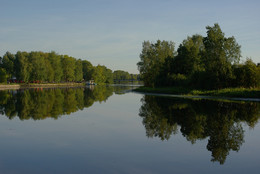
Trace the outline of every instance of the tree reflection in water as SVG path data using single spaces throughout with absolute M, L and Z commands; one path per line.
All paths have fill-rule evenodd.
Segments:
M 138 114 L 143 118 L 143 124 L 146 129 L 146 133 L 148 137 L 158 137 L 162 140 L 168 140 L 172 135 L 177 133 L 179 129 L 184 137 L 193 144 L 198 140 L 209 138 L 207 146 L 207 149 L 212 152 L 212 162 L 218 161 L 220 164 L 224 164 L 230 150 L 239 151 L 240 148 L 244 141 L 244 131 L 241 124 L 245 123 L 253 128 L 258 121 L 259 117 L 260 105 L 256 102 L 230 102 L 206 100 L 190 100 L 161 97 L 149 96 L 145 96 L 141 99 L 142 105 Z
M 50 117 L 56 119 L 60 116 L 64 115 L 68 115 L 79 110 L 92 106 L 94 102 L 101 102 L 105 101 L 114 93 L 118 94 L 122 94 L 126 91 L 130 90 L 134 87 L 130 86 L 92 86 L 89 88 L 65 88 L 43 89 L 39 88 L 18 90 L 6 90 L 0 91 L 0 114 L 5 115 L 10 119 L 12 119 L 17 116 L 22 120 L 34 119 L 35 120 L 41 120 Z
M 79 110 L 92 106 L 94 102 L 100 101 L 98 102 L 106 101 L 113 93 L 114 89 L 111 87 L 95 87 L 94 89 L 82 88 L 67 88 L 45 89 L 31 89 L 12 91 L 0 91 L 0 114 L 5 115 L 10 119 L 12 119 L 17 116 L 19 119 L 24 120 L 32 119 L 35 120 L 41 120 L 50 117 L 56 119 L 63 115 L 68 115 Z
M 148 137 L 158 137 L 162 140 L 168 140 L 173 134 L 177 134 L 179 130 L 185 138 L 193 144 L 200 140 L 208 138 L 207 148 L 212 154 L 212 162 L 217 161 L 223 165 L 230 151 L 239 151 L 240 148 L 244 141 L 244 131 L 241 124 L 245 123 L 252 128 L 256 125 L 260 116 L 260 104 L 256 102 L 232 102 L 205 100 L 191 100 L 149 96 L 145 96 L 141 99 L 142 103 L 139 114 L 143 119 L 143 123 Z M 52 118 L 57 119 L 63 115 L 68 115 L 79 110 L 92 106 L 94 102 L 99 102 L 106 101 L 113 93 L 122 94 L 120 91 L 128 89 L 119 86 L 111 87 L 96 86 L 95 88 L 78 88 L 34 89 L 12 91 L 0 91 L 0 114 L 4 115 L 10 119 L 17 117 L 22 120 L 26 120 L 30 119 L 37 120 L 42 120 L 48 118 Z

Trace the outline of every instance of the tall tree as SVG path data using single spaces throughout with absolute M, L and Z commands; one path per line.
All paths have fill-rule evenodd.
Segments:
M 75 65 L 75 80 L 78 81 L 82 81 L 83 77 L 83 71 L 82 62 L 79 58 L 79 60 L 76 60 Z
M 54 80 L 55 73 L 50 61 L 49 60 L 48 58 L 43 59 L 45 60 L 46 74 L 46 78 L 44 79 L 48 82 L 53 82 Z M 49 55 L 47 54 L 46 54 L 47 56 Z
M 32 70 L 32 66 L 30 62 L 29 61 L 29 54 L 26 52 L 22 52 L 18 51 L 15 56 L 15 72 L 17 79 L 25 82 L 29 82 L 30 74 Z
M 113 83 L 113 74 L 112 70 L 106 67 L 105 66 L 104 74 L 105 72 L 105 76 L 106 78 L 105 83 L 109 83 L 109 84 Z
M 109 83 L 113 83 L 113 74 L 111 69 L 107 68 L 108 67 L 101 65 L 97 65 L 99 66 L 94 67 L 92 76 L 94 81 L 99 84 Z
M 7 77 L 5 69 L 4 69 L 0 67 L 0 83 L 6 83 L 7 81 Z
M 247 59 L 247 60 L 244 64 L 240 64 L 233 66 L 235 78 L 234 83 L 236 86 L 249 88 L 251 87 L 255 87 L 260 86 L 260 69 L 251 59 Z
M 100 65 L 99 65 L 95 67 L 94 70 L 93 75 L 93 79 L 96 83 L 100 84 L 105 83 L 106 79 L 105 72 L 105 67 Z
M 62 58 L 63 75 L 63 79 L 66 81 L 71 81 L 75 80 L 75 62 L 76 62 L 75 58 L 67 56 L 68 55 L 64 55 Z
M 155 87 L 156 83 L 159 79 L 158 77 L 160 73 L 163 68 L 164 63 L 166 59 L 166 58 L 175 56 L 174 55 L 174 43 L 170 41 L 163 41 L 157 40 L 156 44 L 151 43 L 148 41 L 144 41 L 143 43 L 143 47 L 142 52 L 140 56 L 141 61 L 137 63 L 138 68 L 141 75 L 144 81 L 144 84 L 147 86 Z
M 8 78 L 12 78 L 12 77 L 14 74 L 14 62 L 15 58 L 14 55 L 9 52 L 5 52 L 7 53 L 3 56 L 2 61 L 2 68 L 4 68 L 6 72 Z
M 204 66 L 202 61 L 201 58 L 204 51 L 203 37 L 200 35 L 194 35 L 191 37 L 189 37 L 185 40 L 180 45 L 177 51 L 179 53 L 178 54 L 173 60 L 173 65 L 172 70 L 174 73 L 178 73 L 186 75 L 190 75 L 197 71 L 200 71 L 204 69 Z
M 45 64 L 45 59 L 43 54 L 41 53 L 43 52 L 31 52 L 29 55 L 29 62 L 31 63 L 32 67 L 32 72 L 30 78 L 31 80 L 44 81 L 46 78 L 47 74 L 47 70 Z
M 131 78 L 130 74 L 128 72 L 121 70 L 117 70 L 113 72 L 113 76 L 114 80 L 127 80 Z
M 176 86 L 182 85 L 180 86 L 194 84 L 195 78 L 197 82 L 197 78 L 194 76 L 199 72 L 204 71 L 204 64 L 202 60 L 202 56 L 204 52 L 205 48 L 204 50 L 203 37 L 200 35 L 194 35 L 191 37 L 189 37 L 182 42 L 183 43 L 179 45 L 179 47 L 177 51 L 178 54 L 174 58 L 170 57 L 166 59 L 163 70 L 161 71 L 160 78 L 160 84 L 166 86 L 170 86 L 174 85 Z
M 94 68 L 92 64 L 88 61 L 87 60 L 83 60 L 82 62 L 83 76 L 84 80 L 89 81 L 87 80 L 92 80 L 93 78 Z
M 238 62 L 240 59 L 241 55 L 240 51 L 240 47 L 236 42 L 235 38 L 234 37 L 226 38 L 219 25 L 215 23 L 213 27 L 208 26 L 206 27 L 207 31 L 207 37 L 205 37 L 203 41 L 205 46 L 205 66 L 208 76 L 207 76 L 210 88 L 223 88 L 229 86 L 232 80 L 233 76 L 232 72 L 232 68 L 231 66 L 233 62 Z
M 56 82 L 60 82 L 63 75 L 63 71 L 61 61 L 61 56 L 56 54 L 53 50 L 52 52 L 48 54 L 48 59 L 54 71 L 54 79 L 52 79 Z

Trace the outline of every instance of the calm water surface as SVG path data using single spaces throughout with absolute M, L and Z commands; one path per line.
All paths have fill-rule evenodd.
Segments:
M 12 91 L 0 91 L 0 173 L 45 173 L 159 173 L 259 173 L 260 167 L 260 128 L 259 124 L 260 112 L 260 102 L 241 102 L 182 99 L 143 95 L 134 93 L 126 93 L 131 87 L 112 86 L 112 87 L 79 88 L 59 89 L 36 89 Z

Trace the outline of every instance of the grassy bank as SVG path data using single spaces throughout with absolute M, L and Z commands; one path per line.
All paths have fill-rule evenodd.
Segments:
M 12 89 L 29 88 L 44 88 L 61 87 L 72 87 L 81 86 L 85 86 L 85 83 L 39 83 L 19 84 L 11 83 L 13 84 L 0 84 L 0 89 Z
M 260 89 L 258 88 L 253 89 L 241 88 L 229 88 L 217 90 L 197 90 L 185 88 L 176 87 L 158 88 L 140 87 L 136 89 L 133 91 L 140 92 L 153 93 L 166 94 L 185 95 L 192 95 L 196 96 L 200 95 L 205 96 L 212 96 L 227 97 L 246 98 L 260 98 Z

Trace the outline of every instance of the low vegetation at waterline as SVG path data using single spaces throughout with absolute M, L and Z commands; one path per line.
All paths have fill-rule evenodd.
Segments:
M 146 87 L 143 86 L 136 89 L 133 91 L 139 92 L 156 93 L 163 94 L 167 94 L 186 95 L 191 95 L 195 96 L 199 95 L 208 96 L 229 97 L 249 98 L 260 98 L 260 89 L 258 88 L 248 89 L 250 88 L 228 88 L 216 90 L 196 90 L 187 88 L 177 87 L 160 87 L 156 88 Z
M 36 88 L 55 88 L 72 87 L 84 87 L 85 85 L 85 83 L 80 83 L 69 82 L 65 83 L 18 83 L 2 84 L 0 82 L 0 90 L 11 89 L 19 89 Z
M 140 55 L 140 60 L 137 64 L 140 74 L 145 86 L 150 88 L 167 87 L 166 92 L 174 91 L 178 93 L 178 91 L 172 90 L 179 86 L 182 90 L 185 88 L 204 90 L 209 90 L 229 88 L 260 88 L 260 64 L 256 64 L 249 58 L 244 62 L 240 64 L 241 52 L 241 47 L 233 36 L 227 38 L 217 23 L 213 26 L 207 26 L 207 36 L 205 37 L 198 35 L 194 35 L 185 39 L 180 45 L 176 52 L 175 49 L 175 44 L 171 41 L 162 41 L 158 40 L 155 44 L 148 41 L 144 41 L 142 51 Z M 245 93 L 245 90 L 230 89 L 228 93 Z M 166 88 L 160 88 L 155 91 L 162 90 L 163 94 Z M 168 86 L 170 90 L 167 90 Z

